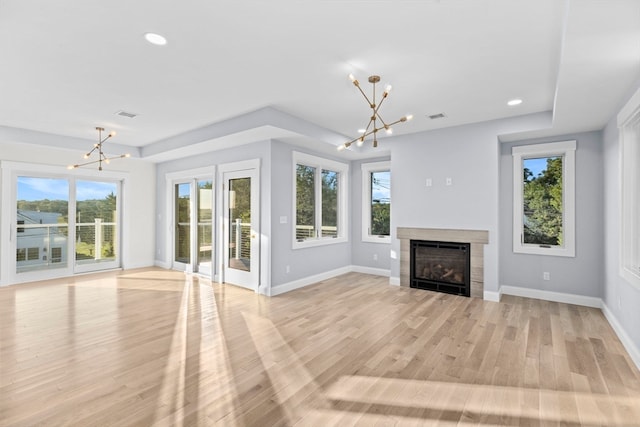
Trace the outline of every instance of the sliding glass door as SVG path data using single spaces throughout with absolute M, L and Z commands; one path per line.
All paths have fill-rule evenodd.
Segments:
M 118 205 L 119 183 L 83 180 L 76 180 L 75 185 L 75 270 L 83 272 L 118 267 L 119 249 L 118 245 L 119 227 L 119 212 Z
M 30 176 L 16 176 L 15 267 L 15 274 L 27 280 L 36 280 L 53 276 L 45 271 L 67 269 L 63 274 L 69 274 L 77 272 L 87 272 L 119 267 L 119 204 L 120 182 L 113 182 L 69 178 Z

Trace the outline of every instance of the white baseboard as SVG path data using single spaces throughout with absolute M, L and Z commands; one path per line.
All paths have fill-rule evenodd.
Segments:
M 326 272 L 310 276 L 286 283 L 273 287 L 268 291 L 268 296 L 274 296 L 297 289 L 325 280 L 344 274 L 351 272 L 355 272 L 388 277 L 390 274 L 390 270 L 381 269 L 362 266 L 350 265 Z
M 274 296 L 297 289 L 325 280 L 335 277 L 339 275 L 348 273 L 352 271 L 352 266 L 346 266 L 340 268 L 314 275 L 289 282 L 276 286 L 271 287 L 269 294 L 270 296 Z
M 351 267 L 351 271 L 366 274 L 389 277 L 390 275 L 390 270 L 361 266 L 353 265 Z
M 601 309 L 604 315 L 607 320 L 612 327 L 638 369 L 640 369 L 640 349 L 635 345 L 633 341 L 628 335 L 613 313 L 603 301 Z
M 564 293 L 540 290 L 527 288 L 503 285 L 500 289 L 500 295 L 510 295 L 537 299 L 572 304 L 597 308 L 602 308 L 602 301 L 600 298 L 585 296 Z
M 400 281 L 400 277 L 390 277 L 389 281 L 390 285 L 399 286 L 400 286 L 401 282 Z
M 131 270 L 133 269 L 146 268 L 152 267 L 156 265 L 156 261 L 152 262 L 144 263 L 123 263 L 122 269 Z
M 501 294 L 519 296 L 551 301 L 578 305 L 601 309 L 604 315 L 630 356 L 637 368 L 640 369 L 640 350 L 634 343 L 613 313 L 601 298 L 584 296 L 555 292 L 538 290 L 511 286 L 501 286 Z M 485 300 L 487 297 L 487 292 L 485 292 Z
M 171 264 L 164 261 L 159 260 L 155 260 L 154 263 L 155 266 L 158 267 L 166 269 L 171 269 Z
M 483 294 L 483 299 L 487 301 L 498 302 L 500 302 L 501 295 L 501 291 L 496 292 L 492 291 L 484 291 Z

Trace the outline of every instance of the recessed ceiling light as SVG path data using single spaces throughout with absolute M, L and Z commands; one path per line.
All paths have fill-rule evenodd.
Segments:
M 516 106 L 522 104 L 523 100 L 518 98 L 510 100 L 507 103 L 508 106 Z
M 167 44 L 167 39 L 163 36 L 159 34 L 149 32 L 151 33 L 146 33 L 144 36 L 147 41 L 152 44 L 162 46 Z

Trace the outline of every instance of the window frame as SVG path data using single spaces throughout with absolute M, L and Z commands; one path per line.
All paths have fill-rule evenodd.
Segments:
M 370 233 L 371 228 L 371 174 L 375 172 L 387 172 L 391 173 L 391 161 L 381 161 L 379 162 L 361 163 L 362 187 L 362 242 L 390 244 L 391 242 L 391 236 L 379 235 L 374 235 Z
M 296 151 L 292 151 L 292 219 L 291 223 L 292 237 L 292 249 L 299 249 L 348 242 L 348 202 L 349 180 L 349 165 L 347 164 Z M 297 205 L 296 201 L 297 195 L 297 165 L 301 165 L 315 168 L 315 182 L 319 184 L 315 186 L 314 190 L 315 200 L 315 226 L 317 231 L 320 231 L 322 227 L 322 193 L 321 176 L 323 170 L 333 171 L 338 173 L 338 195 L 337 199 L 338 205 L 337 224 L 338 228 L 336 237 L 330 236 L 322 237 L 320 232 L 316 238 L 309 238 L 299 242 L 296 237 L 297 215 Z
M 89 180 L 117 182 L 119 186 L 118 222 L 119 226 L 118 236 L 119 248 L 117 259 L 113 266 L 104 263 L 100 264 L 102 268 L 95 270 L 96 272 L 112 268 L 124 268 L 125 264 L 124 251 L 130 225 L 126 211 L 128 196 L 126 190 L 130 177 L 130 173 L 123 171 L 103 171 L 82 168 L 70 170 L 63 166 L 50 165 L 0 160 L 1 177 L 0 182 L 3 201 L 0 218 L 0 224 L 4 229 L 9 230 L 9 238 L 0 241 L 0 254 L 16 254 L 16 256 L 0 256 L 0 286 L 35 281 L 64 277 L 69 277 L 87 272 L 80 267 L 76 267 L 74 250 L 75 244 L 69 244 L 63 254 L 67 255 L 67 265 L 50 269 L 34 271 L 17 272 L 17 248 L 16 239 L 19 226 L 16 212 L 17 192 L 17 179 L 22 176 L 50 179 L 59 179 L 67 181 L 69 186 L 69 222 L 64 227 L 68 227 L 69 241 L 75 242 L 75 181 L 80 180 Z M 74 203 L 71 199 L 72 194 Z
M 575 257 L 575 162 L 576 140 L 518 146 L 512 148 L 513 166 L 513 253 L 567 257 Z M 559 157 L 563 157 L 563 245 L 550 247 L 534 244 L 525 244 L 523 240 L 524 232 L 523 161 L 530 158 L 551 157 Z
M 640 247 L 637 239 L 640 234 L 640 219 L 638 215 L 640 211 L 640 184 L 636 181 L 640 175 L 640 124 L 640 89 L 630 99 L 617 116 L 617 123 L 619 130 L 620 157 L 619 161 L 620 171 L 621 198 L 620 203 L 620 275 L 636 288 L 640 290 Z

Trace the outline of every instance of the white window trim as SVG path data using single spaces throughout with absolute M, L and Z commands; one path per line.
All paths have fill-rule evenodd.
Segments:
M 362 242 L 391 244 L 391 236 L 375 235 L 370 234 L 371 226 L 371 173 L 385 171 L 390 171 L 391 161 L 383 161 L 381 162 L 364 163 L 361 165 L 362 177 Z
M 80 270 L 74 270 L 74 262 L 75 256 L 72 252 L 72 244 L 67 247 L 69 264 L 67 267 L 51 270 L 28 272 L 17 274 L 15 268 L 16 238 L 13 230 L 17 221 L 15 204 L 17 195 L 15 182 L 18 176 L 25 175 L 47 178 L 57 178 L 69 180 L 69 191 L 75 193 L 75 181 L 84 179 L 116 182 L 120 183 L 120 195 L 118 203 L 120 226 L 119 236 L 120 246 L 118 260 L 119 268 L 126 268 L 127 253 L 124 238 L 130 235 L 131 226 L 127 210 L 130 205 L 129 194 L 127 187 L 130 176 L 129 172 L 113 171 L 99 171 L 95 169 L 86 169 L 82 168 L 69 170 L 65 167 L 50 165 L 2 160 L 0 166 L 2 171 L 1 188 L 2 203 L 0 224 L 3 230 L 8 230 L 9 235 L 0 240 L 0 286 L 42 280 L 64 277 L 70 277 L 76 274 L 81 274 Z M 69 239 L 75 240 L 75 219 L 73 215 L 69 218 Z M 75 205 L 70 202 L 70 212 L 75 211 Z
M 575 160 L 576 140 L 512 147 L 513 163 L 513 249 L 514 253 L 544 255 L 568 257 L 575 257 Z M 523 244 L 522 235 L 524 227 L 523 220 L 523 160 L 527 158 L 542 157 L 551 157 L 554 156 L 563 156 L 563 246 L 543 247 L 539 245 Z
M 348 200 L 349 178 L 349 165 L 347 164 L 323 158 L 304 153 L 293 151 L 292 156 L 292 243 L 292 249 L 299 249 L 318 246 L 348 242 Z M 296 210 L 296 188 L 297 164 L 300 164 L 316 168 L 317 174 L 320 174 L 322 169 L 334 171 L 339 173 L 338 192 L 338 233 L 337 237 L 320 237 L 297 241 L 296 236 L 297 213 Z M 316 185 L 315 193 L 316 195 L 316 206 L 322 206 L 317 203 L 320 199 L 321 193 L 321 185 Z M 320 219 L 318 215 L 316 217 L 316 226 L 319 231 L 320 228 Z
M 621 211 L 620 230 L 620 275 L 636 288 L 640 290 L 640 270 L 638 266 L 640 260 L 633 259 L 634 255 L 639 256 L 638 249 L 634 250 L 634 244 L 637 245 L 636 237 L 640 226 L 640 221 L 637 217 L 640 203 L 640 185 L 637 181 L 638 155 L 640 148 L 640 134 L 633 130 L 633 126 L 637 126 L 640 121 L 640 90 L 638 90 L 623 108 L 617 116 L 617 123 L 619 128 L 620 154 Z

